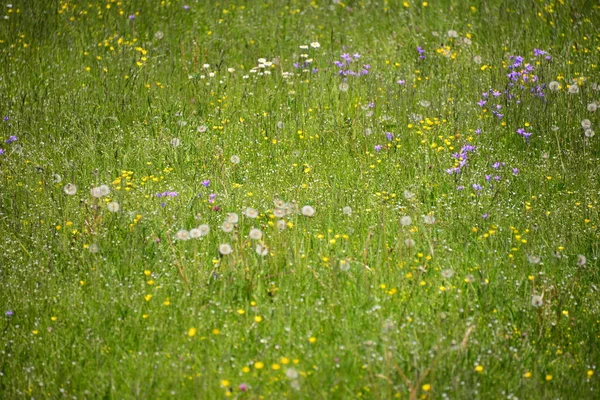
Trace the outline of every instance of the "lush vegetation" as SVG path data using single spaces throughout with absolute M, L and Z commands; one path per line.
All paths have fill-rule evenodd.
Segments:
M 0 10 L 0 252 L 0 398 L 359 398 L 597 398 L 600 387 L 596 369 L 600 359 L 599 234 L 599 138 L 593 134 L 599 121 L 600 6 L 595 1 L 391 1 L 268 1 L 16 0 Z

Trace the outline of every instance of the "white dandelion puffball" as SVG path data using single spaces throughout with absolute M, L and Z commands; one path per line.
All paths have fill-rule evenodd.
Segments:
M 406 247 L 411 248 L 415 246 L 416 244 L 416 243 L 413 239 L 409 238 L 404 241 Z
M 224 221 L 221 227 L 221 228 L 223 232 L 228 233 L 232 232 L 234 228 L 234 224 L 228 221 Z
M 231 253 L 232 251 L 232 247 L 228 244 L 221 244 L 219 247 L 219 253 L 223 255 L 227 255 Z
M 302 207 L 301 211 L 302 215 L 309 217 L 310 217 L 314 216 L 315 212 L 315 210 L 312 206 L 308 205 L 306 205 Z
M 594 102 L 587 105 L 587 110 L 590 112 L 594 112 L 596 111 L 598 107 L 597 103 Z
M 594 136 L 595 134 L 594 130 L 590 129 L 585 129 L 584 131 L 584 135 L 588 138 L 590 138 Z
M 286 221 L 282 219 L 281 219 L 277 221 L 277 227 L 279 231 L 282 231 L 286 229 L 287 225 Z
M 161 31 L 157 31 L 154 35 L 155 38 L 159 40 L 163 39 L 164 35 L 165 34 Z
M 234 224 L 238 223 L 239 219 L 239 218 L 238 214 L 234 213 L 227 213 L 226 217 L 226 221 L 230 223 Z
M 77 192 L 77 186 L 71 183 L 66 184 L 63 189 L 65 194 L 70 195 L 75 195 Z
M 580 266 L 584 266 L 587 262 L 587 258 L 583 255 L 579 254 L 577 257 L 577 265 Z
M 447 36 L 450 38 L 457 38 L 458 36 L 458 35 L 457 31 L 453 30 L 449 30 L 447 33 Z
M 53 174 L 53 182 L 56 183 L 60 183 L 62 181 L 62 177 L 58 174 Z
M 196 239 L 202 236 L 201 232 L 199 228 L 194 228 L 190 230 L 189 233 L 190 238 L 195 239 Z
M 96 243 L 92 244 L 88 247 L 89 252 L 93 254 L 98 253 L 99 249 L 99 247 Z
M 528 261 L 532 264 L 539 264 L 541 260 L 542 259 L 538 256 L 532 255 L 527 255 L 527 257 Z
M 482 62 L 482 57 L 478 55 L 477 55 L 473 57 L 472 61 L 476 64 L 481 64 Z
M 197 127 L 197 131 L 200 133 L 202 133 L 206 132 L 208 128 L 207 127 L 206 125 L 201 125 Z
M 579 88 L 577 84 L 573 84 L 568 87 L 568 92 L 571 94 L 577 94 L 579 92 Z
M 552 91 L 558 91 L 560 86 L 559 82 L 555 81 L 551 81 L 548 85 L 548 88 Z
M 118 202 L 113 202 L 115 201 L 107 203 L 107 207 L 108 211 L 114 213 L 118 212 L 120 210 L 120 206 Z
M 532 295 L 531 302 L 531 304 L 532 306 L 537 308 L 542 306 L 543 304 L 543 300 L 542 296 L 538 295 Z
M 185 241 L 190 239 L 190 233 L 186 230 L 179 230 L 176 234 L 176 239 L 179 240 Z
M 200 232 L 201 236 L 206 236 L 210 232 L 210 228 L 209 225 L 205 224 L 203 224 L 198 227 L 198 228 Z
M 429 224 L 431 224 L 430 225 L 435 223 L 435 217 L 432 215 L 426 215 L 422 218 L 424 219 L 424 223 Z
M 266 256 L 268 253 L 268 249 L 265 245 L 261 244 L 257 244 L 256 248 L 255 249 L 256 253 L 261 256 Z
M 170 142 L 171 146 L 176 147 L 180 146 L 181 142 L 182 141 L 178 138 L 172 138 Z
M 262 237 L 262 232 L 261 230 L 256 228 L 252 228 L 249 233 L 249 238 L 253 240 L 260 240 Z
M 454 271 L 451 269 L 448 268 L 441 271 L 441 274 L 443 278 L 449 279 L 454 275 Z
M 234 164 L 239 164 L 240 162 L 240 157 L 236 155 L 232 155 L 230 159 L 230 162 Z
M 273 215 L 278 218 L 283 218 L 285 216 L 285 212 L 284 210 L 280 208 L 276 208 L 273 212 Z
M 591 128 L 591 121 L 589 119 L 585 119 L 581 121 L 581 125 L 583 129 L 587 129 Z
M 415 196 L 415 194 L 407 190 L 406 189 L 403 193 L 404 196 L 406 200 L 410 200 L 414 198 Z
M 345 82 L 343 82 L 339 84 L 339 90 L 343 92 L 344 92 L 348 91 L 349 87 L 349 84 Z
M 340 259 L 339 266 L 340 270 L 346 272 L 350 270 L 350 263 L 348 260 L 342 259 L 341 261 Z
M 352 208 L 349 206 L 345 206 L 342 210 L 343 214 L 348 215 L 348 216 L 352 214 Z
M 257 210 L 253 208 L 249 207 L 245 209 L 244 214 L 247 218 L 249 218 L 253 219 L 257 218 L 259 214 Z
M 286 373 L 286 375 L 289 379 L 294 380 L 298 378 L 299 374 L 297 370 L 293 368 L 288 368 L 285 373 Z
M 412 224 L 412 218 L 409 216 L 403 216 L 400 220 L 400 222 L 403 227 L 408 226 Z
M 90 192 L 92 196 L 96 198 L 100 198 L 106 196 L 110 193 L 110 188 L 106 185 L 100 185 L 100 186 L 92 188 Z

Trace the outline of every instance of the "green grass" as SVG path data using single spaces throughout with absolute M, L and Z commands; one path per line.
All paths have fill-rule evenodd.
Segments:
M 0 206 L 0 398 L 359 398 L 596 398 L 600 387 L 596 365 L 600 361 L 599 238 L 599 138 L 581 128 L 585 119 L 597 130 L 600 77 L 600 7 L 592 1 L 370 1 L 322 2 L 294 1 L 15 1 L 0 14 L 0 84 Z M 344 53 L 361 55 L 351 63 L 355 72 L 368 65 L 368 75 L 341 77 L 335 64 Z M 534 70 L 510 87 L 511 56 L 520 56 Z M 178 240 L 178 232 L 207 224 L 211 231 L 200 239 Z M 221 229 L 228 212 L 240 216 L 231 233 Z M 105 183 L 111 192 L 95 199 L 89 190 Z M 461 150 L 468 159 L 458 174 L 447 173 L 459 164 Z M 263 231 L 260 241 L 248 238 L 251 227 Z M 220 255 L 220 244 L 231 244 L 232 254 Z M 307 204 L 316 210 L 310 218 L 299 211 Z M 254 250 L 259 242 L 269 249 L 264 257 Z M 68 182 L 78 187 L 75 195 L 64 193 Z M 248 206 L 258 211 L 258 219 L 245 214 Z M 109 202 L 119 203 L 118 212 L 109 212 Z M 527 140 L 516 132 L 521 128 L 532 134 Z M 310 59 L 305 69 L 293 66 Z M 532 95 L 541 84 L 542 97 Z M 546 86 L 558 81 L 557 92 Z

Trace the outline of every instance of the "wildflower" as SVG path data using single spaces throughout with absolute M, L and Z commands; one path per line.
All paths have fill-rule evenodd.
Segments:
M 255 250 L 258 255 L 262 256 L 266 256 L 268 253 L 268 248 L 263 244 L 258 243 L 255 249 Z
M 178 138 L 172 138 L 170 142 L 171 146 L 176 147 L 180 146 L 181 142 L 182 141 Z
M 234 164 L 239 164 L 240 162 L 240 157 L 236 155 L 232 155 L 230 159 L 230 162 Z
M 12 310 L 8 310 L 5 312 L 5 316 L 10 317 L 14 315 L 14 312 Z
M 185 241 L 190 239 L 190 235 L 188 231 L 186 230 L 179 230 L 176 234 L 176 239 L 179 240 Z
M 92 188 L 91 191 L 91 195 L 96 198 L 100 198 L 105 196 L 109 194 L 110 190 L 108 186 L 106 185 L 100 185 L 102 186 Z
M 412 218 L 409 216 L 403 216 L 400 220 L 400 222 L 403 227 L 408 226 L 412 224 Z
M 318 42 L 314 42 L 310 43 L 310 46 L 313 48 L 318 48 L 320 47 L 320 43 Z
M 248 384 L 244 383 L 241 383 L 238 388 L 239 388 L 240 391 L 245 392 L 248 390 Z
M 409 238 L 404 241 L 406 247 L 411 248 L 415 246 L 416 244 L 416 242 L 411 238 Z
M 99 247 L 96 243 L 92 244 L 88 247 L 88 251 L 93 254 L 98 253 L 99 249 Z
M 454 271 L 451 269 L 447 268 L 447 269 L 442 270 L 441 274 L 443 278 L 448 279 L 449 279 L 454 275 Z
M 573 84 L 568 87 L 568 92 L 571 94 L 577 94 L 579 92 L 579 88 L 577 84 Z
M 450 30 L 447 32 L 447 36 L 450 38 L 456 38 L 458 37 L 458 33 L 454 30 Z
M 352 214 L 352 208 L 349 206 L 344 206 L 342 210 L 343 214 L 348 215 L 348 216 Z
M 204 236 L 208 235 L 209 231 L 210 231 L 210 227 L 206 224 L 203 224 L 199 226 L 198 229 L 200 232 L 200 236 Z
M 228 244 L 222 244 L 219 246 L 219 250 L 220 254 L 224 255 L 228 255 L 233 251 L 231 246 Z
M 552 91 L 558 91 L 559 89 L 559 82 L 555 81 L 551 81 L 548 85 L 548 88 Z
M 427 108 L 432 104 L 429 101 L 425 100 L 421 100 L 419 103 L 419 106 L 420 104 L 423 108 Z
M 286 229 L 287 225 L 286 221 L 282 219 L 281 219 L 279 220 L 278 220 L 276 225 L 279 231 L 282 231 Z
M 349 84 L 347 82 L 343 82 L 339 84 L 339 90 L 343 92 L 344 92 L 348 91 L 349 87 Z
M 594 102 L 587 105 L 587 110 L 590 112 L 594 112 L 596 111 L 598 107 L 597 103 Z
M 341 261 L 340 259 L 339 266 L 340 270 L 345 272 L 349 270 L 350 268 L 350 263 L 348 260 L 344 259 L 342 259 Z
M 425 392 L 427 392 L 431 390 L 432 386 L 429 384 L 426 384 L 422 385 L 421 389 Z
M 286 375 L 289 379 L 294 380 L 298 378 L 299 374 L 297 370 L 293 368 L 287 368 L 285 374 L 286 372 Z
M 63 189 L 66 195 L 75 195 L 77 192 L 77 188 L 74 184 L 70 183 L 66 184 Z
M 250 207 L 249 207 L 244 211 L 244 215 L 248 218 L 254 219 L 258 217 L 259 214 L 257 210 Z
M 430 225 L 435 223 L 435 217 L 432 215 L 425 215 L 424 217 L 423 215 L 424 223 L 430 224 Z
M 585 119 L 581 121 L 581 125 L 583 129 L 587 129 L 591 128 L 591 121 L 589 119 Z
M 200 133 L 203 133 L 207 131 L 208 127 L 205 125 L 201 125 L 197 127 L 197 131 Z
M 302 207 L 301 211 L 302 215 L 309 217 L 310 217 L 314 216 L 315 212 L 315 209 L 309 205 L 306 205 Z
M 119 211 L 120 210 L 120 206 L 118 202 L 113 202 L 115 201 L 108 203 L 107 206 L 108 211 L 111 212 L 115 213 Z
M 477 55 L 473 57 L 472 61 L 476 64 L 481 64 L 482 62 L 482 57 L 478 55 Z
M 479 365 L 478 364 L 475 368 L 475 371 L 480 373 L 483 372 L 484 368 L 483 366 Z
M 226 233 L 229 233 L 233 231 L 234 227 L 234 226 L 231 222 L 227 221 L 224 221 L 221 227 L 222 231 Z
M 191 327 L 193 328 L 189 328 L 187 334 L 189 337 L 193 337 L 195 336 L 197 332 L 197 328 Z
M 415 197 L 414 193 L 411 192 L 407 190 L 406 189 L 403 193 L 404 196 L 406 200 L 411 200 Z
M 239 219 L 239 218 L 238 214 L 234 213 L 227 213 L 226 217 L 226 221 L 230 223 L 234 224 L 238 223 Z
M 584 266 L 587 262 L 587 258 L 583 255 L 579 254 L 577 257 L 577 265 L 580 266 Z
M 533 294 L 531 300 L 531 304 L 532 306 L 537 308 L 542 306 L 543 304 L 543 297 L 539 295 L 537 295 Z
M 531 255 L 527 255 L 527 257 L 528 261 L 532 264 L 539 264 L 541 260 L 539 256 Z
M 196 239 L 202 236 L 200 229 L 196 228 L 194 228 L 190 230 L 189 233 L 190 238 L 195 239 Z
M 256 228 L 252 228 L 250 231 L 248 236 L 253 240 L 260 240 L 262 237 L 262 232 L 261 230 Z
M 53 174 L 52 178 L 54 183 L 60 183 L 62 181 L 62 177 L 58 174 Z
M 163 39 L 164 35 L 165 34 L 161 31 L 157 31 L 154 35 L 155 38 L 159 40 Z
M 585 137 L 590 138 L 594 137 L 595 133 L 594 130 L 590 129 L 585 129 L 584 132 Z

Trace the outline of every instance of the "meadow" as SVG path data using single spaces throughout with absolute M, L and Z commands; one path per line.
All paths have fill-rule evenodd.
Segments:
M 600 122 L 600 4 L 591 0 L 344 0 L 220 0 L 15 0 L 0 7 L 0 399 L 174 399 L 304 399 L 594 399 L 600 397 L 600 285 L 599 262 L 600 139 L 594 132 Z

